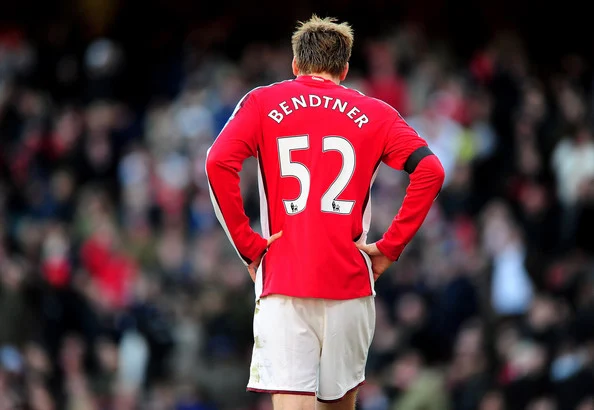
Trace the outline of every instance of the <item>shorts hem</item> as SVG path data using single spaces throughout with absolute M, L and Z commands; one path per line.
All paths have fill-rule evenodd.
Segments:
M 282 389 L 264 389 L 249 387 L 247 387 L 245 391 L 257 393 L 278 394 L 301 395 L 311 396 L 315 396 L 316 394 L 315 392 L 301 391 L 290 390 Z
M 324 403 L 335 403 L 341 401 L 345 396 L 366 383 L 364 379 L 357 384 L 353 387 L 348 390 L 343 394 L 339 396 L 336 398 L 327 399 L 323 399 L 319 397 L 317 397 L 317 401 Z

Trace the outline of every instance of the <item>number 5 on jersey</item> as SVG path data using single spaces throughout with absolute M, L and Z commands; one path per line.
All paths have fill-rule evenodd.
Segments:
M 342 167 L 336 178 L 321 198 L 321 211 L 330 213 L 343 214 L 350 214 L 354 205 L 355 201 L 337 199 L 351 180 L 355 167 L 355 152 L 353 147 L 347 139 L 339 136 L 325 136 L 323 140 L 323 152 L 338 151 L 342 157 Z M 294 177 L 300 182 L 300 192 L 296 199 L 283 201 L 286 212 L 290 215 L 297 214 L 305 209 L 309 195 L 311 177 L 310 172 L 304 164 L 291 160 L 291 152 L 295 150 L 302 150 L 309 149 L 309 141 L 307 135 L 278 138 L 278 148 L 281 177 Z

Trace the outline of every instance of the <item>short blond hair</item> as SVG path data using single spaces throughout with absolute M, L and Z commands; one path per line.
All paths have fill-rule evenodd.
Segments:
M 328 73 L 334 76 L 339 76 L 344 70 L 351 56 L 354 37 L 352 28 L 347 22 L 337 23 L 337 19 L 331 17 L 321 18 L 314 14 L 308 21 L 298 23 L 297 27 L 292 36 L 292 48 L 299 74 Z

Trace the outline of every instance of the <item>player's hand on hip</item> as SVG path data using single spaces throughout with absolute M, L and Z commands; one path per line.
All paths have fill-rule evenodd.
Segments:
M 248 266 L 248 271 L 253 282 L 255 282 L 256 278 L 256 273 L 261 262 L 264 254 L 263 254 L 255 260 L 250 264 Z M 267 245 L 267 249 L 269 248 L 271 244 L 281 237 L 283 232 L 279 230 L 279 232 L 271 236 L 268 240 Z
M 380 251 L 375 243 L 369 244 L 361 244 L 357 243 L 356 246 L 370 257 L 372 266 L 372 271 L 374 276 L 374 280 L 377 280 L 387 269 L 393 262 Z

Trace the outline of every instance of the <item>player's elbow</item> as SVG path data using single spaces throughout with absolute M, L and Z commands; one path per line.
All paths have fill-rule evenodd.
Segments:
M 219 147 L 214 147 L 208 150 L 205 167 L 207 175 L 211 176 L 225 172 L 239 173 L 241 169 L 241 161 L 237 159 L 237 155 Z
M 435 167 L 434 172 L 436 180 L 436 182 L 439 186 L 440 190 L 443 185 L 445 180 L 445 171 L 442 164 L 436 156 L 434 156 L 436 160 L 437 163 Z
M 222 158 L 221 157 L 215 149 L 214 152 L 211 148 L 207 154 L 205 167 L 207 175 L 213 175 L 217 172 L 217 168 L 221 167 L 222 162 Z
M 440 161 L 436 155 L 430 155 L 423 159 L 417 168 L 418 170 L 423 172 L 425 175 L 429 176 L 433 186 L 434 184 L 438 189 L 441 189 L 445 180 L 445 171 Z

